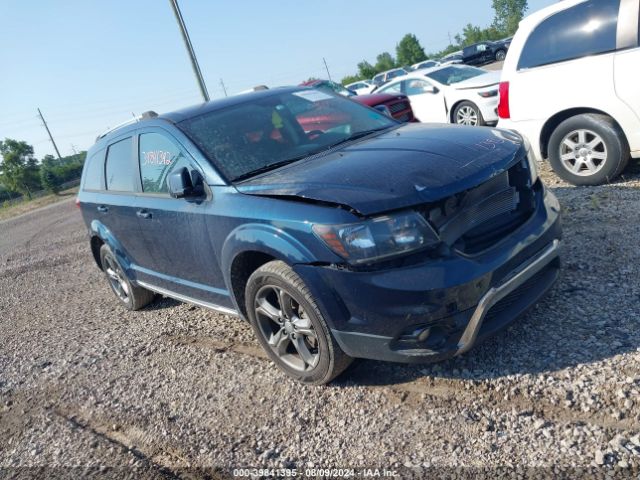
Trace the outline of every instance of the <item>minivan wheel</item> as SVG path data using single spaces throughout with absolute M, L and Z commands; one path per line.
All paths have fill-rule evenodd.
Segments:
M 305 284 L 289 266 L 280 261 L 272 261 L 257 269 L 250 277 L 246 285 L 245 298 L 247 314 L 259 342 L 276 365 L 291 377 L 304 383 L 318 385 L 328 383 L 348 367 L 352 359 L 343 352 L 333 337 L 327 324 Z
M 141 287 L 132 285 L 118 261 L 108 245 L 104 244 L 100 250 L 100 256 L 102 268 L 106 276 L 112 290 L 122 305 L 129 310 L 138 310 L 149 304 L 155 297 L 154 293 Z
M 475 126 L 483 126 L 485 123 L 479 108 L 473 103 L 469 101 L 463 101 L 455 108 L 453 116 L 454 122 L 460 125 Z
M 609 182 L 616 178 L 625 168 L 629 159 L 629 147 L 622 131 L 618 125 L 608 116 L 599 114 L 584 114 L 569 118 L 560 124 L 550 137 L 548 148 L 549 159 L 553 169 L 561 178 L 574 185 L 597 185 Z

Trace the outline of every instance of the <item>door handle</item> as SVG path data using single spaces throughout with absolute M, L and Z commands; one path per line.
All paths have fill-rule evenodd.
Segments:
M 97 207 L 97 211 L 103 213 L 107 213 L 108 211 L 108 207 L 103 205 L 101 205 Z
M 138 210 L 136 213 L 139 218 L 147 219 L 151 219 L 152 217 L 152 213 L 146 210 Z

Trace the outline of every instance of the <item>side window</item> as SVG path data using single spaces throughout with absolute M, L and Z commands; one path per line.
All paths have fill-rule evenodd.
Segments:
M 428 88 L 432 86 L 429 82 L 424 80 L 418 79 L 405 80 L 405 94 L 409 96 L 423 94 Z
M 559 12 L 540 23 L 531 33 L 522 51 L 517 69 L 530 68 L 612 51 L 616 50 L 616 41 L 618 17 L 620 5 L 620 0 L 590 0 Z
M 189 161 L 175 143 L 164 135 L 157 133 L 142 133 L 139 138 L 139 154 L 140 170 L 143 192 L 148 193 L 168 193 L 167 178 L 168 174 L 178 168 L 191 165 Z
M 403 82 L 399 82 L 386 86 L 378 91 L 380 93 L 394 94 L 398 94 L 402 93 L 401 88 L 401 83 Z
M 130 137 L 108 146 L 106 164 L 106 182 L 108 190 L 130 192 L 135 190 L 135 176 L 133 171 L 132 154 L 132 138 Z
M 85 178 L 83 186 L 83 190 L 104 190 L 104 165 L 105 151 L 103 150 L 94 154 L 86 160 L 85 174 Z

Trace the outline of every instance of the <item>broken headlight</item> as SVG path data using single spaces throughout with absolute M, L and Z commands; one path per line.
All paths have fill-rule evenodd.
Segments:
M 377 217 L 353 224 L 331 225 L 323 225 L 317 224 L 313 226 L 314 233 L 334 252 L 349 262 L 355 264 L 371 262 L 435 246 L 439 241 L 437 234 L 421 215 L 416 212 L 403 212 L 393 215 Z

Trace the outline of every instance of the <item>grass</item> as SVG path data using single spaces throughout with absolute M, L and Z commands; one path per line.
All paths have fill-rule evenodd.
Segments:
M 56 194 L 49 194 L 30 200 L 25 200 L 11 205 L 0 203 L 0 220 L 5 220 L 31 211 L 72 197 L 77 193 L 79 187 L 73 187 L 73 188 L 65 190 Z

